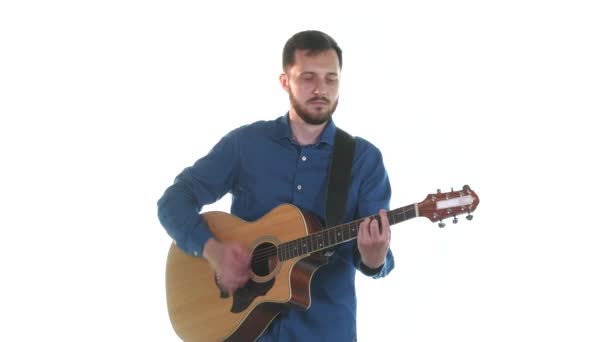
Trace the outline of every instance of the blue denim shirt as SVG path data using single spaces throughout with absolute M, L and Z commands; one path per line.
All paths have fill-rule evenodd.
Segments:
M 215 202 L 227 193 L 232 195 L 231 213 L 247 221 L 257 220 L 279 204 L 290 203 L 317 216 L 322 223 L 326 207 L 325 195 L 336 127 L 333 120 L 329 120 L 317 144 L 301 146 L 294 141 L 288 117 L 284 115 L 273 121 L 261 121 L 235 129 L 220 140 L 208 154 L 180 173 L 158 202 L 158 215 L 160 222 L 181 249 L 195 256 L 201 256 L 204 244 L 211 237 L 211 233 L 199 214 L 204 205 Z M 394 267 L 393 255 L 389 249 L 383 268 L 372 275 L 369 269 L 361 266 L 361 260 L 355 240 L 338 246 L 326 265 L 317 270 L 311 282 L 311 307 L 307 310 L 288 310 L 278 315 L 259 341 L 353 341 L 356 337 L 356 315 L 355 270 L 359 269 L 369 276 L 377 278 L 386 276 Z M 381 208 L 389 209 L 391 189 L 380 151 L 367 141 L 357 136 L 353 161 L 351 184 L 347 199 L 345 222 L 377 214 Z

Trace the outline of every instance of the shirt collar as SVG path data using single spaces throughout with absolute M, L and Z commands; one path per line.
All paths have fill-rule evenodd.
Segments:
M 276 139 L 289 139 L 292 143 L 297 144 L 293 138 L 293 134 L 290 126 L 289 119 L 289 113 L 287 113 L 279 119 L 278 124 L 276 135 Z M 319 143 L 324 143 L 333 146 L 336 129 L 335 123 L 331 117 L 328 122 L 325 126 L 319 140 Z

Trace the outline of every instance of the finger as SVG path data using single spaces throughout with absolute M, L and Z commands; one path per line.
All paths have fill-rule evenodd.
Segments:
M 234 287 L 231 281 L 229 281 L 224 277 L 220 277 L 218 280 L 218 284 L 220 288 L 232 295 L 233 291 L 234 291 Z
M 237 271 L 239 278 L 246 277 L 248 277 L 251 269 L 250 264 L 251 263 L 240 263 L 238 266 Z
M 238 288 L 242 286 L 248 279 L 248 275 L 246 273 L 240 272 L 239 273 L 235 273 L 231 284 L 234 288 Z
M 245 284 L 247 279 L 244 278 L 236 274 L 233 275 L 233 276 L 228 279 L 225 280 L 222 284 L 225 290 L 226 290 L 231 293 L 232 293 L 237 289 L 241 287 Z
M 370 224 L 370 236 L 373 241 L 378 240 L 380 234 L 379 229 L 379 225 L 377 219 L 373 219 Z
M 235 260 L 235 263 L 237 263 L 239 268 L 248 268 L 249 265 L 251 261 L 251 254 L 245 250 L 240 246 L 237 247 L 239 248 L 234 248 L 232 254 Z
M 380 212 L 381 225 L 381 229 L 380 234 L 384 237 L 390 236 L 390 223 L 385 209 L 381 209 Z
M 252 254 L 251 254 L 247 252 L 246 254 L 242 255 L 240 260 L 243 265 L 247 268 L 249 268 L 250 265 L 252 260 Z
M 246 275 L 242 275 L 237 279 L 236 283 L 236 287 L 238 288 L 242 287 L 247 283 L 250 278 L 249 278 L 248 274 L 244 274 Z
M 362 241 L 366 241 L 368 239 L 369 235 L 369 218 L 365 218 L 360 224 L 359 229 L 358 238 L 362 240 Z
M 248 263 L 250 261 L 251 257 L 252 254 L 247 250 L 241 246 L 239 244 L 236 249 L 235 247 L 235 253 L 237 257 L 238 257 L 240 261 Z

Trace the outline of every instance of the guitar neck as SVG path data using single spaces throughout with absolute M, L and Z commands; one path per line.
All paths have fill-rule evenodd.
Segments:
M 343 243 L 357 238 L 360 224 L 365 218 L 335 226 L 310 235 L 283 243 L 278 246 L 278 256 L 280 261 L 284 261 L 310 253 L 333 247 Z M 417 208 L 417 204 L 412 204 L 407 206 L 401 207 L 387 212 L 389 223 L 392 225 L 414 218 L 418 216 Z M 370 218 L 380 221 L 380 216 L 377 214 Z

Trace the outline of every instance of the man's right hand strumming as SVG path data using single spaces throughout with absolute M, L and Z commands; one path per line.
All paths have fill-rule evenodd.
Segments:
M 239 244 L 235 242 L 221 242 L 211 237 L 205 244 L 203 251 L 203 255 L 215 270 L 218 283 L 221 287 L 232 295 L 235 290 L 245 285 L 247 281 L 251 278 L 251 254 Z

